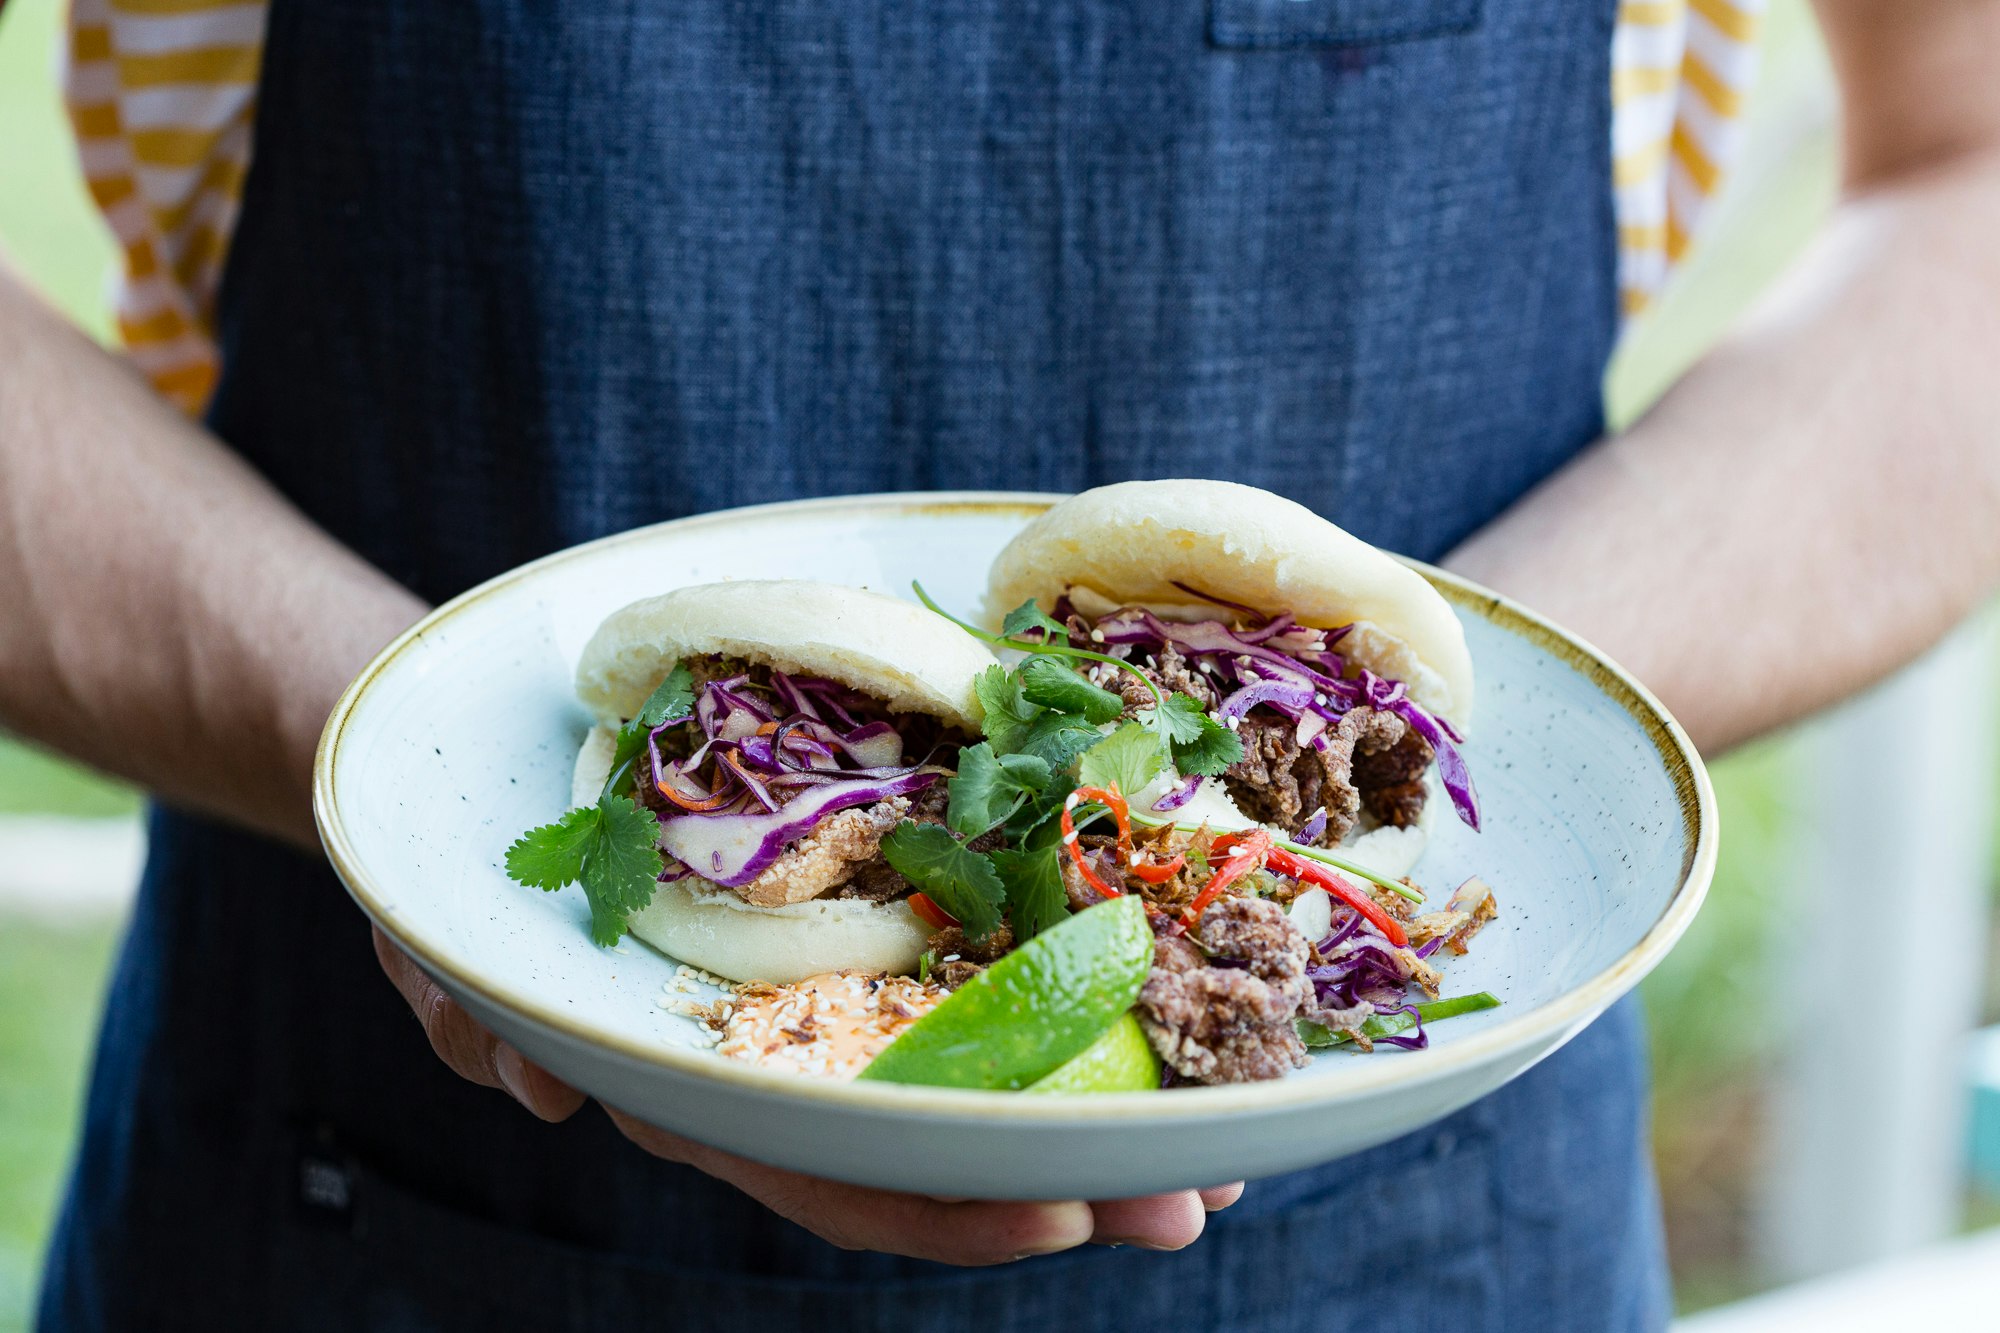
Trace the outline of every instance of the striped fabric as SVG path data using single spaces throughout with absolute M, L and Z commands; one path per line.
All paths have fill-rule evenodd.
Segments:
M 1620 238 L 1620 281 L 1626 313 L 1638 313 L 1658 292 L 1672 266 L 1683 256 L 1741 138 L 1743 108 L 1756 72 L 1759 34 L 1766 0 L 1622 0 L 1613 40 L 1613 173 Z
M 218 371 L 212 320 L 214 297 L 249 161 L 254 101 L 265 19 L 263 0 L 71 0 L 67 98 L 88 186 L 124 254 L 124 281 L 115 298 L 118 327 L 130 356 L 161 393 L 191 413 L 198 412 L 211 392 Z
M 119 327 L 130 356 L 164 395 L 191 413 L 200 411 L 214 385 L 213 303 L 248 166 L 266 0 L 71 0 L 67 97 L 88 185 L 124 252 L 124 275 L 115 298 Z M 1766 0 L 1622 0 L 1614 40 L 1612 146 L 1624 309 L 1634 314 L 1649 304 L 1690 242 L 1736 148 L 1743 105 L 1756 70 L 1756 44 Z

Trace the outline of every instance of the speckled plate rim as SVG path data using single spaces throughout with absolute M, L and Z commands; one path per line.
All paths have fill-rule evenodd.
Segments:
M 1674 783 L 1683 819 L 1684 850 L 1680 881 L 1667 907 L 1637 944 L 1602 970 L 1550 1002 L 1494 1024 L 1473 1036 L 1432 1048 L 1420 1065 L 1370 1058 L 1367 1067 L 1336 1082 L 1300 1079 L 1146 1092 L 1041 1095 L 814 1079 L 727 1061 L 707 1052 L 642 1042 L 602 1030 L 512 988 L 505 980 L 471 972 L 399 927 L 402 918 L 385 910 L 379 887 L 354 850 L 345 826 L 337 777 L 345 732 L 362 697 L 429 633 L 477 604 L 557 566 L 621 544 L 644 542 L 661 532 L 719 528 L 781 512 L 880 517 L 905 513 L 1010 512 L 1031 518 L 1065 496 L 1035 492 L 964 491 L 867 494 L 744 506 L 637 528 L 552 553 L 497 576 L 444 603 L 390 642 L 347 687 L 330 714 L 315 755 L 313 790 L 315 816 L 325 853 L 359 907 L 403 950 L 448 987 L 628 1060 L 761 1093 L 887 1114 L 973 1120 L 1174 1122 L 1354 1100 L 1386 1089 L 1426 1085 L 1540 1042 L 1552 1045 L 1627 992 L 1666 955 L 1691 923 L 1709 888 L 1717 857 L 1718 823 L 1710 777 L 1684 729 L 1646 688 L 1591 645 L 1497 593 L 1424 563 L 1405 559 L 1455 605 L 1529 641 L 1582 674 L 1640 724 Z

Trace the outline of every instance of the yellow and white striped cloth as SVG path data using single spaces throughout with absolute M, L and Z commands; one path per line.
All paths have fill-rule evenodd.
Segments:
M 89 186 L 124 252 L 124 279 L 115 297 L 119 327 L 130 355 L 163 394 L 193 413 L 204 405 L 217 375 L 213 322 L 214 299 L 248 166 L 267 0 L 71 0 L 67 97 Z M 1736 148 L 1744 102 L 1756 71 L 1757 39 L 1766 0 L 1622 0 L 1613 42 L 1613 175 L 1620 242 L 1620 283 L 1627 314 L 1644 309 L 1688 246 Z
M 1622 0 L 1613 45 L 1613 176 L 1620 241 L 1620 281 L 1626 313 L 1641 311 L 1659 291 L 1672 265 L 1684 255 L 1741 139 L 1743 109 L 1756 72 L 1760 31 L 1766 0 Z
M 71 0 L 66 93 L 86 181 L 124 255 L 124 274 L 115 302 L 119 329 L 129 355 L 162 393 L 191 413 L 199 411 L 213 388 L 217 367 L 212 325 L 214 298 L 249 163 L 254 102 L 266 15 L 264 0 Z

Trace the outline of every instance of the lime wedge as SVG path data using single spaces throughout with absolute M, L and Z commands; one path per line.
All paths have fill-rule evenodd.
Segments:
M 1100 1092 L 1154 1090 L 1161 1085 L 1161 1064 L 1136 1016 L 1129 1011 L 1118 1018 L 1101 1036 L 1080 1054 L 1025 1089 L 1029 1093 L 1056 1092 Z
M 861 1072 L 860 1079 L 986 1089 L 1021 1089 L 1080 1054 L 1131 1007 L 1152 963 L 1153 939 L 1138 898 L 1128 895 L 1089 908 L 1035 937 L 970 980 L 906 1030 Z

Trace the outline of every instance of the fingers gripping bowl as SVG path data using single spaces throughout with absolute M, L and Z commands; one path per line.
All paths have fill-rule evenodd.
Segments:
M 500 860 L 514 835 L 564 807 L 588 717 L 573 698 L 570 669 L 606 614 L 666 584 L 714 581 L 716 549 L 730 550 L 730 574 L 773 577 L 805 569 L 844 583 L 897 590 L 916 577 L 942 606 L 979 607 L 993 557 L 1047 502 L 1028 496 L 902 496 L 769 507 L 670 524 L 564 552 L 468 594 L 397 643 L 357 682 L 328 726 L 317 791 L 328 849 L 359 902 L 478 1017 L 577 1086 L 672 1130 L 781 1165 L 881 1186 L 989 1196 L 1123 1195 L 1285 1169 L 1359 1149 L 1444 1114 L 1528 1067 L 1639 979 L 1684 927 L 1706 885 L 1714 839 L 1705 781 L 1677 729 L 1614 668 L 1514 607 L 1437 576 L 1480 671 L 1481 718 L 1462 755 L 1477 777 L 1482 834 L 1474 836 L 1441 798 L 1422 866 L 1425 882 L 1450 885 L 1477 872 L 1503 891 L 1504 915 L 1452 969 L 1456 990 L 1495 992 L 1506 1005 L 1437 1026 L 1429 1049 L 1381 1058 L 1321 1059 L 1276 1081 L 1160 1092 L 1051 1096 L 803 1078 L 717 1058 L 695 1023 L 657 1004 L 675 980 L 677 963 L 632 940 L 608 951 L 591 944 L 589 905 L 576 890 L 544 895 L 508 882 Z M 1147 1127 L 1175 1132 L 1174 1153 L 1149 1149 Z

